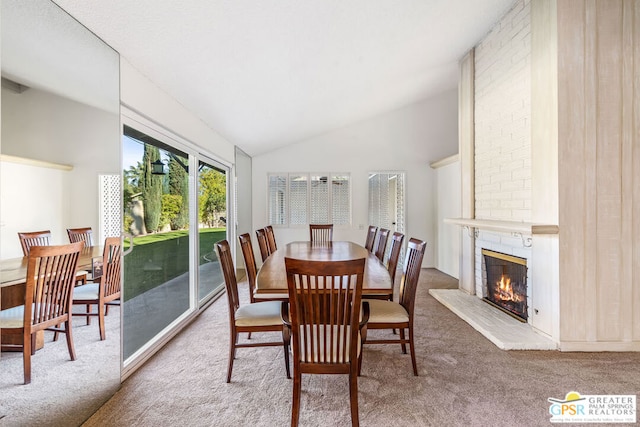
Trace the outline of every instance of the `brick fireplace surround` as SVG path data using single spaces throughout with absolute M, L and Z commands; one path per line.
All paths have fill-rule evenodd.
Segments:
M 540 303 L 535 297 L 540 292 L 535 286 L 533 271 L 532 247 L 527 247 L 533 242 L 532 233 L 539 237 L 544 233 L 557 233 L 557 226 L 550 225 L 546 226 L 507 221 L 448 219 L 444 222 L 462 226 L 466 238 L 472 236 L 475 243 L 473 288 L 470 292 L 462 290 L 451 290 L 431 289 L 430 294 L 470 324 L 500 348 L 507 350 L 551 350 L 559 348 L 550 335 L 535 326 L 540 323 Z M 483 278 L 486 274 L 483 267 L 483 258 L 480 252 L 483 248 L 516 256 L 527 260 L 528 306 L 528 321 L 524 324 L 482 300 L 486 295 Z
M 640 351 L 640 220 L 640 140 L 640 2 L 572 2 L 561 0 L 518 0 L 497 24 L 460 62 L 459 99 L 459 156 L 461 175 L 461 217 L 444 221 L 460 226 L 460 290 L 432 290 L 432 294 L 502 348 L 557 349 L 564 351 Z M 523 324 L 483 302 L 481 248 L 527 258 L 529 320 Z

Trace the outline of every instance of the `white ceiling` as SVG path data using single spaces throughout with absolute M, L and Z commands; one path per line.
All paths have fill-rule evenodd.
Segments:
M 54 0 L 59 5 L 114 48 L 137 69 L 221 135 L 252 156 L 414 103 L 457 86 L 457 60 L 483 37 L 512 4 L 513 0 L 165 0 L 122 0 L 116 1 Z

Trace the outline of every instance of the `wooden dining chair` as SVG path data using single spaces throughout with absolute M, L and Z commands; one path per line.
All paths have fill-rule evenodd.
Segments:
M 256 294 L 257 285 L 257 273 L 258 271 L 251 240 L 249 233 L 245 233 L 239 236 L 239 240 L 244 260 L 248 284 L 249 284 L 249 299 L 251 303 L 266 301 L 288 301 L 288 294 L 284 294 L 262 295 Z
M 363 329 L 363 336 L 364 344 L 401 344 L 402 353 L 406 354 L 406 344 L 409 344 L 414 376 L 418 375 L 415 353 L 414 336 L 414 308 L 416 291 L 426 246 L 426 242 L 416 239 L 410 238 L 405 259 L 399 293 L 399 302 L 372 299 L 368 300 L 370 307 L 370 314 L 368 322 Z M 373 329 L 399 329 L 399 338 L 379 339 L 369 339 L 366 332 Z M 405 334 L 406 328 L 408 332 L 408 338 Z
M 289 363 L 289 344 L 290 340 L 289 329 L 284 327 L 281 316 L 281 302 L 275 301 L 258 302 L 251 304 L 240 305 L 236 275 L 230 247 L 227 240 L 223 240 L 215 244 L 224 278 L 229 310 L 230 337 L 229 358 L 226 382 L 230 382 L 237 347 L 238 348 L 273 346 L 283 346 L 287 378 L 291 378 Z M 244 333 L 260 332 L 282 332 L 282 341 L 243 343 L 239 343 L 239 333 Z
M 377 233 L 375 241 L 374 250 L 375 256 L 381 261 L 379 262 L 384 262 L 386 248 L 389 232 L 389 230 L 384 228 L 380 228 Z
M 18 235 L 24 255 L 25 257 L 29 255 L 31 247 L 38 246 L 51 246 L 51 230 L 42 230 L 44 231 L 28 232 L 19 232 Z M 82 284 L 86 283 L 89 272 L 84 270 L 80 270 L 76 272 L 77 284 Z
M 97 282 L 91 282 L 75 288 L 73 294 L 73 305 L 82 305 L 86 307 L 85 312 L 73 312 L 74 316 L 85 316 L 87 324 L 89 326 L 91 317 L 98 317 L 100 340 L 105 340 L 106 335 L 105 330 L 105 317 L 107 308 L 109 304 L 117 304 L 121 297 L 122 245 L 120 237 L 111 237 L 106 239 L 103 251 L 103 273 Z M 97 306 L 96 311 L 93 311 L 93 306 Z
M 265 231 L 267 239 L 267 242 L 270 254 L 276 251 L 277 249 L 276 241 L 274 231 L 272 226 L 270 225 L 269 225 L 265 227 Z
M 18 236 L 20 241 L 24 257 L 28 256 L 32 246 L 51 246 L 51 230 L 42 230 L 44 231 L 28 232 L 18 232 Z
M 387 269 L 389 273 L 391 280 L 391 286 L 393 290 L 395 286 L 395 281 L 398 263 L 401 252 L 404 239 L 404 234 L 395 231 L 391 237 L 391 247 L 389 251 L 389 256 L 387 265 Z M 393 292 L 390 296 L 389 300 L 393 300 Z
M 73 228 L 67 229 L 67 233 L 70 241 L 72 243 L 79 241 L 83 241 L 85 243 L 85 247 L 89 247 L 94 246 L 93 242 L 93 238 L 92 231 L 91 227 L 85 227 L 81 228 Z
M 22 344 L 18 346 L 23 350 L 24 384 L 29 384 L 31 380 L 31 357 L 35 352 L 35 339 L 37 331 L 48 330 L 65 333 L 70 357 L 72 361 L 76 359 L 72 333 L 71 301 L 76 278 L 76 272 L 79 255 L 84 243 L 78 242 L 67 245 L 55 246 L 34 246 L 29 250 L 27 269 L 24 304 L 0 311 L 0 328 L 3 334 L 22 335 Z
M 368 228 L 367 235 L 365 243 L 365 247 L 369 252 L 373 252 L 373 247 L 375 239 L 375 238 L 378 228 L 377 226 L 370 225 Z
M 256 235 L 259 246 L 262 262 L 265 262 L 270 254 L 267 237 L 265 229 L 256 229 Z
M 379 294 L 369 294 L 363 297 L 367 299 L 382 299 L 392 301 L 394 292 L 394 286 L 398 262 L 401 251 L 404 238 L 403 234 L 395 231 L 391 239 L 391 246 L 388 259 L 387 268 L 391 281 L 391 293 Z
M 294 380 L 291 425 L 297 427 L 300 413 L 301 381 L 302 374 L 348 374 L 352 425 L 359 426 L 357 377 L 359 368 L 362 341 L 359 329 L 367 322 L 368 304 L 364 304 L 362 320 L 361 319 L 361 299 L 365 262 L 364 258 L 342 261 L 311 261 L 285 258 L 289 299 L 290 303 L 283 303 L 282 316 L 284 323 L 291 328 L 293 343 Z
M 333 224 L 309 224 L 310 236 L 310 241 L 318 243 L 325 243 L 332 242 L 333 238 Z

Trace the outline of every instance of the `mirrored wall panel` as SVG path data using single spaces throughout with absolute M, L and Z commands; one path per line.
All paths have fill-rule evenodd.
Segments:
M 0 282 L 0 302 L 2 310 L 25 303 L 26 281 L 26 258 L 17 233 L 48 231 L 44 245 L 65 245 L 71 241 L 67 229 L 88 228 L 91 236 L 81 254 L 77 290 L 91 282 L 99 283 L 100 278 L 91 276 L 98 260 L 102 259 L 105 240 L 112 236 L 120 237 L 122 204 L 119 93 L 119 55 L 50 0 L 2 0 L 0 9 L 1 25 L 1 72 L 2 76 L 0 160 Z M 76 359 L 72 360 L 64 334 L 56 340 L 52 331 L 35 333 L 35 351 L 31 358 L 31 382 L 24 385 L 23 355 L 21 350 L 22 336 L 9 336 L 6 329 L 0 331 L 3 347 L 0 357 L 0 425 L 79 425 L 100 407 L 120 386 L 121 359 L 120 306 L 116 304 L 109 306 L 102 340 L 97 317 L 73 316 L 71 328 Z M 74 306 L 74 311 L 86 310 L 83 306 Z

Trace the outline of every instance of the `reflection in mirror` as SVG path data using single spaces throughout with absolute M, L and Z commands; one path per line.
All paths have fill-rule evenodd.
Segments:
M 120 235 L 121 217 L 119 83 L 119 55 L 53 3 L 47 0 L 1 0 L 1 66 L 2 72 L 0 162 L 0 235 L 0 274 L 1 284 L 0 303 L 3 309 L 24 303 L 24 267 L 17 232 L 50 230 L 52 245 L 69 243 L 66 228 L 91 227 L 96 247 L 85 251 L 85 270 L 91 273 L 91 259 L 101 255 L 104 238 Z M 88 325 L 85 317 L 73 317 L 72 328 L 76 360 L 71 362 L 64 336 L 55 342 L 51 331 L 36 335 L 36 350 L 31 359 L 31 384 L 23 385 L 22 352 L 1 351 L 0 357 L 0 419 L 9 425 L 79 425 L 101 406 L 119 388 L 121 363 L 120 338 L 120 308 L 112 305 L 106 317 L 106 340 L 100 340 L 97 317 Z M 1 336 L 3 344 L 11 340 L 6 334 Z

